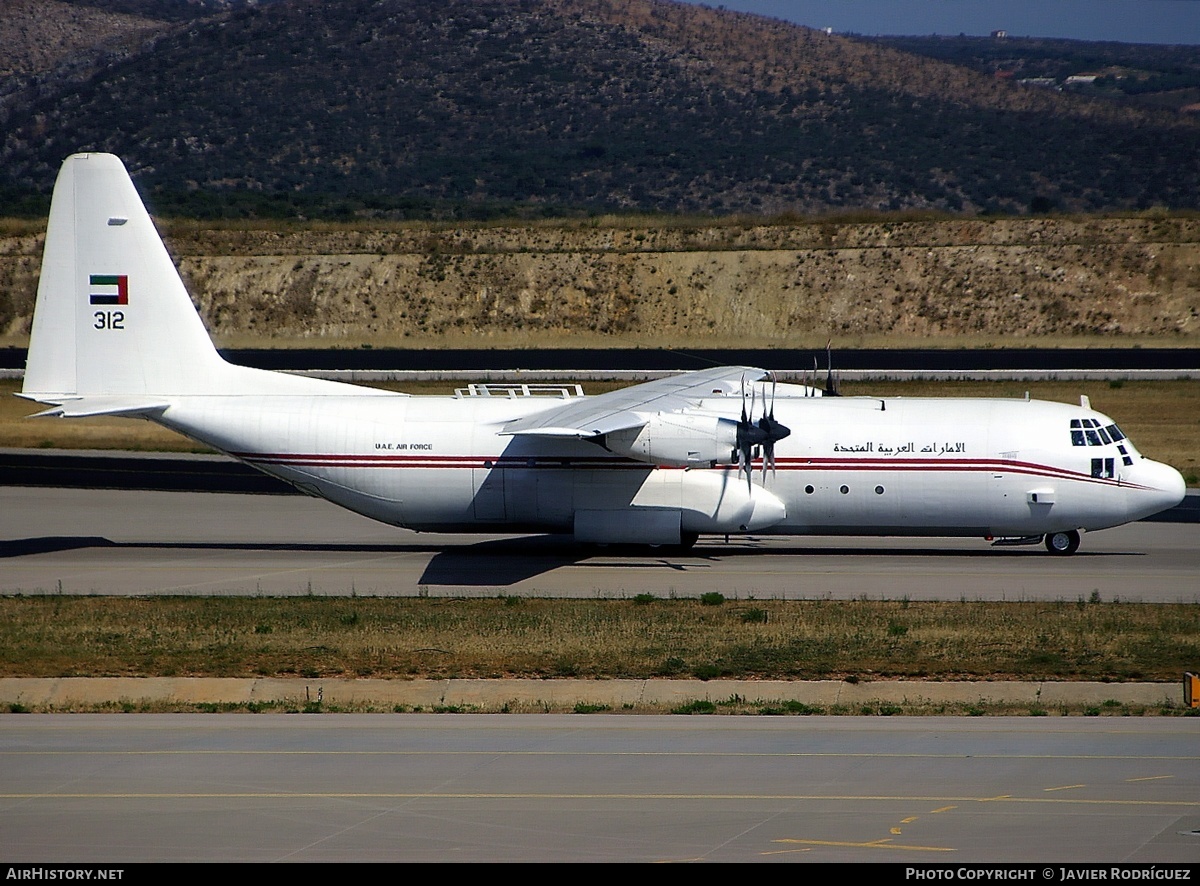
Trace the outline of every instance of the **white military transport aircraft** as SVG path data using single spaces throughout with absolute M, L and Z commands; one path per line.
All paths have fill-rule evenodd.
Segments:
M 597 396 L 498 396 L 486 386 L 452 397 L 418 397 L 231 365 L 218 355 L 121 161 L 110 154 L 77 154 L 65 160 L 54 191 L 22 396 L 54 406 L 39 415 L 74 417 L 117 415 L 150 419 L 337 504 L 380 521 L 420 531 L 571 531 L 580 542 L 688 546 L 701 534 L 977 536 L 1003 543 L 1041 543 L 1053 554 L 1074 553 L 1082 530 L 1098 530 L 1146 517 L 1180 503 L 1186 487 L 1177 470 L 1142 456 L 1112 420 L 1082 405 L 1025 400 L 832 398 L 807 385 L 778 384 L 761 368 L 727 367 L 684 374 Z

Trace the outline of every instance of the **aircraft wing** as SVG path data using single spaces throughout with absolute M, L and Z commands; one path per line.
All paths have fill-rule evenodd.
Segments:
M 499 433 L 505 435 L 587 438 L 643 425 L 655 414 L 677 412 L 697 405 L 702 398 L 717 395 L 740 395 L 745 383 L 757 382 L 768 374 L 764 370 L 752 367 L 718 367 L 655 380 L 627 388 L 589 397 L 506 423 Z

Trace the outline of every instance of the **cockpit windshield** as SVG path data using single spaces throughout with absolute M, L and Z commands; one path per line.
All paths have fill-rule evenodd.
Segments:
M 1104 425 L 1096 418 L 1084 418 L 1070 420 L 1070 433 L 1073 446 L 1093 446 L 1098 447 L 1115 445 L 1124 466 L 1129 466 L 1133 464 L 1132 456 L 1136 454 L 1131 442 L 1115 423 Z M 1112 459 L 1093 459 L 1093 475 L 1108 477 L 1112 475 Z M 1101 466 L 1097 474 L 1097 463 Z

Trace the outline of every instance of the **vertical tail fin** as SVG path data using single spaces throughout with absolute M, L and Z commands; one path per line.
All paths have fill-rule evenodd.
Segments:
M 77 154 L 66 159 L 55 184 L 33 321 L 23 391 L 26 397 L 46 401 L 83 397 L 143 398 L 176 393 L 210 393 L 219 389 L 230 368 L 217 353 L 121 160 L 110 154 Z

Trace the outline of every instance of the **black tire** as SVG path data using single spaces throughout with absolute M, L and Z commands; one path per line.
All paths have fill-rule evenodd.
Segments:
M 1068 556 L 1075 553 L 1078 549 L 1080 544 L 1080 536 L 1076 530 L 1046 534 L 1044 541 L 1047 551 L 1056 556 Z

